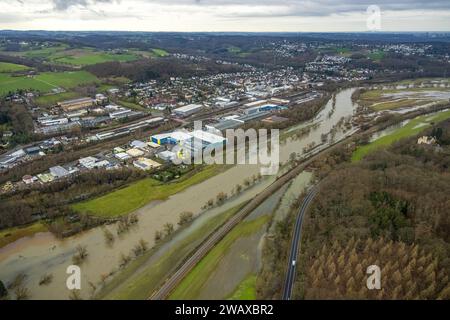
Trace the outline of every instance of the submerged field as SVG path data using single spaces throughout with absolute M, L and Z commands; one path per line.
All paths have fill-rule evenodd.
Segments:
M 108 299 L 147 299 L 157 287 L 186 257 L 190 253 L 200 244 L 203 242 L 208 235 L 238 212 L 242 208 L 241 204 L 207 220 L 181 240 L 175 245 L 170 248 L 159 257 L 154 257 L 155 251 L 150 251 L 143 256 L 134 261 L 111 281 L 102 291 L 98 297 Z M 151 267 L 146 266 L 147 263 L 151 263 Z
M 47 227 L 42 222 L 37 222 L 26 226 L 16 227 L 5 229 L 0 231 L 0 249 L 6 245 L 24 237 L 32 236 L 37 233 L 47 231 Z
M 234 243 L 240 238 L 245 238 L 249 237 L 260 230 L 262 226 L 266 224 L 270 220 L 270 216 L 265 215 L 250 221 L 244 221 L 240 223 L 233 229 L 204 257 L 182 281 L 168 298 L 175 300 L 182 299 L 196 299 L 200 294 L 202 289 L 208 281 L 210 276 L 221 262 L 223 257 L 224 257 Z
M 235 291 L 228 299 L 231 300 L 255 300 L 256 298 L 256 284 L 257 276 L 255 275 L 251 275 L 241 282 L 241 283 Z
M 380 111 L 400 109 L 426 105 L 432 103 L 436 103 L 450 100 L 450 88 L 446 87 L 444 82 L 438 86 L 434 83 L 441 80 L 434 80 L 435 82 L 428 80 L 422 80 L 422 82 L 405 82 L 391 85 L 389 88 L 380 88 L 365 90 L 359 97 L 358 103 L 362 105 L 370 108 L 375 111 Z M 402 87 L 394 87 L 396 86 L 404 86 Z
M 427 128 L 431 126 L 432 123 L 442 121 L 450 117 L 450 109 L 433 115 L 424 115 L 413 119 L 406 124 L 402 127 L 387 135 L 375 140 L 368 144 L 357 148 L 357 150 L 353 153 L 352 158 L 353 162 L 361 160 L 365 156 L 370 153 L 382 147 L 388 146 L 397 141 L 403 138 L 409 137 L 419 133 Z
M 10 92 L 22 89 L 22 90 L 26 90 L 30 89 L 42 92 L 49 92 L 53 89 L 60 88 L 70 89 L 80 85 L 91 83 L 98 83 L 99 79 L 90 73 L 85 71 L 75 71 L 73 72 L 47 72 L 32 76 L 21 76 L 17 77 L 6 74 L 0 74 L 0 95 L 4 95 Z
M 165 200 L 170 196 L 187 188 L 193 185 L 201 182 L 215 175 L 222 169 L 217 166 L 207 166 L 201 171 L 192 175 L 188 174 L 178 181 L 169 183 L 163 183 L 157 180 L 150 178 L 143 179 L 128 186 L 112 192 L 100 197 L 73 205 L 72 208 L 79 212 L 84 212 L 93 215 L 108 218 L 127 214 L 137 209 L 154 200 Z

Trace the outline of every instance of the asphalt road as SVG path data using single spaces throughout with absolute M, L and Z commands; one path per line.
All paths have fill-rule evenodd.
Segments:
M 176 272 L 168 277 L 161 285 L 148 299 L 153 300 L 159 300 L 166 299 L 181 281 L 195 266 L 227 233 L 255 209 L 266 199 L 285 184 L 302 172 L 305 168 L 323 155 L 348 142 L 348 137 L 323 149 L 315 149 L 312 153 L 308 154 L 307 158 L 303 159 L 301 164 L 291 170 L 280 177 L 263 191 L 256 196 L 246 205 L 232 218 L 210 236 L 179 268 Z M 317 186 L 308 193 L 309 196 Z M 315 195 L 311 195 L 311 200 Z M 310 204 L 308 203 L 306 207 Z
M 296 269 L 297 260 L 299 249 L 299 245 L 301 237 L 302 224 L 304 216 L 317 193 L 318 189 L 317 185 L 310 189 L 303 202 L 300 208 L 297 216 L 295 225 L 294 234 L 292 241 L 290 253 L 288 261 L 288 267 L 283 294 L 283 300 L 291 300 L 293 285 L 294 285 Z

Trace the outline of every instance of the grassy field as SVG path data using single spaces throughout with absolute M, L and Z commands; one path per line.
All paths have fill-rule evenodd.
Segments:
M 165 200 L 170 196 L 187 188 L 193 185 L 201 182 L 215 175 L 222 170 L 223 167 L 215 166 L 206 166 L 203 170 L 192 175 L 187 174 L 178 181 L 169 183 L 163 183 L 151 178 L 147 178 L 134 183 L 128 186 L 94 199 L 75 204 L 71 207 L 78 212 L 85 212 L 92 215 L 108 218 L 127 214 L 137 209 L 154 200 Z
M 118 104 L 133 110 L 138 111 L 147 111 L 147 109 L 140 105 L 132 102 L 121 100 L 120 101 L 119 99 Z
M 371 152 L 383 147 L 388 146 L 397 141 L 403 138 L 409 137 L 419 133 L 430 126 L 432 122 L 433 123 L 442 121 L 450 117 L 450 110 L 440 112 L 434 115 L 424 115 L 413 119 L 404 126 L 396 130 L 390 134 L 382 137 L 366 145 L 357 148 L 352 156 L 352 162 L 358 161 Z
M 242 281 L 235 291 L 228 299 L 231 300 L 256 300 L 256 279 L 257 279 L 256 275 L 252 274 Z
M 60 44 L 55 46 L 42 48 L 37 49 L 23 48 L 23 51 L 10 52 L 10 51 L 6 52 L 2 52 L 8 55 L 25 57 L 30 58 L 47 59 L 67 49 L 68 45 L 64 44 Z
M 84 66 L 113 61 L 117 61 L 124 62 L 136 60 L 138 57 L 133 54 L 117 54 L 98 52 L 91 52 L 87 51 L 86 54 L 78 55 L 71 56 L 71 55 L 55 58 L 54 61 L 58 63 L 79 66 Z
M 169 54 L 166 50 L 160 49 L 152 49 L 152 52 L 155 56 L 160 57 L 164 57 L 168 55 Z
M 381 51 L 382 50 L 378 50 L 373 52 L 372 52 L 368 54 L 368 56 L 371 60 L 378 61 L 385 57 L 385 52 Z
M 75 92 L 63 92 L 65 93 L 54 94 L 44 95 L 39 97 L 35 99 L 35 103 L 40 106 L 51 106 L 56 105 L 56 103 L 61 101 L 78 98 L 82 96 L 81 95 Z
M 224 223 L 239 211 L 245 203 L 228 210 L 207 220 L 198 228 L 162 255 L 157 261 L 140 273 L 136 273 L 138 269 L 142 267 L 150 257 L 154 254 L 154 249 L 148 252 L 133 262 L 119 274 L 112 279 L 100 293 L 98 298 L 107 299 L 133 300 L 138 299 L 146 299 L 168 275 L 172 271 L 181 263 L 186 256 L 194 250 L 197 246 L 203 242 L 208 235 Z
M 194 268 L 182 281 L 169 297 L 169 299 L 177 300 L 188 299 L 195 299 L 199 294 L 203 286 L 207 281 L 209 277 L 233 243 L 239 238 L 249 236 L 259 230 L 263 225 L 267 223 L 270 218 L 267 214 L 254 220 L 241 222 L 218 243 Z
M 26 66 L 17 64 L 2 62 L 0 62 L 0 73 L 6 73 L 20 71 L 28 70 L 32 68 L 30 68 Z
M 28 237 L 40 232 L 44 232 L 48 231 L 46 226 L 42 222 L 38 222 L 22 227 L 16 227 L 0 230 L 0 248 L 4 247 L 4 246 L 17 240 L 24 237 Z
M 19 89 L 23 89 L 25 90 L 30 89 L 45 92 L 49 92 L 55 88 L 62 87 L 68 89 L 81 85 L 91 83 L 97 83 L 100 81 L 95 76 L 88 72 L 84 71 L 78 71 L 74 72 L 50 72 L 42 73 L 32 77 L 22 76 L 16 77 L 6 74 L 0 74 L 0 95 L 4 95 L 11 91 L 15 91 Z

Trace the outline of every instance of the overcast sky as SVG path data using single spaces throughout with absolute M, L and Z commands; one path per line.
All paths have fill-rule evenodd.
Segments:
M 29 30 L 33 29 L 52 30 L 118 30 L 141 31 L 254 31 L 258 32 L 277 31 L 327 31 L 331 32 L 348 31 L 367 31 L 367 19 L 371 19 L 366 9 L 371 5 L 377 5 L 381 11 L 381 31 L 450 31 L 450 0 L 0 0 L 0 29 L 12 29 Z

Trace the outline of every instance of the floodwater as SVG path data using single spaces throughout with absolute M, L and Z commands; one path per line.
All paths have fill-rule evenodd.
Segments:
M 138 225 L 116 240 L 112 246 L 108 245 L 105 240 L 103 228 L 107 228 L 115 234 L 116 228 L 115 224 L 104 227 L 99 227 L 65 239 L 57 239 L 49 233 L 43 233 L 21 239 L 0 249 L 0 279 L 7 284 L 11 282 L 18 273 L 25 273 L 27 277 L 24 283 L 30 292 L 32 299 L 67 299 L 70 293 L 66 286 L 66 280 L 68 276 L 66 272 L 67 267 L 72 264 L 72 258 L 78 245 L 86 246 L 89 256 L 81 266 L 82 285 L 81 292 L 82 297 L 89 298 L 91 291 L 91 283 L 97 286 L 101 283 L 101 278 L 117 268 L 121 253 L 129 254 L 140 239 L 144 239 L 151 247 L 154 243 L 154 233 L 163 229 L 164 223 L 171 222 L 176 226 L 181 212 L 190 211 L 197 215 L 208 215 L 209 210 L 204 213 L 202 207 L 210 198 L 215 198 L 218 193 L 223 192 L 230 194 L 235 185 L 258 173 L 261 168 L 257 165 L 237 165 L 201 183 L 190 187 L 185 190 L 170 197 L 164 201 L 154 201 L 136 211 L 139 218 Z M 321 134 L 328 134 L 339 122 L 343 118 L 351 117 L 357 107 L 351 102 L 351 96 L 355 89 L 346 89 L 336 94 L 335 109 L 333 113 L 333 101 L 331 99 L 311 123 L 317 124 L 308 134 L 298 139 L 288 138 L 280 147 L 280 162 L 285 162 L 289 159 L 289 155 L 294 152 L 301 155 L 305 152 L 304 148 L 312 144 L 321 145 Z M 275 176 L 264 179 L 241 195 L 249 199 L 253 197 L 274 181 Z M 39 280 L 46 273 L 53 274 L 53 281 L 45 286 L 39 286 Z M 352 132 L 338 129 L 334 135 L 333 141 L 338 141 Z

